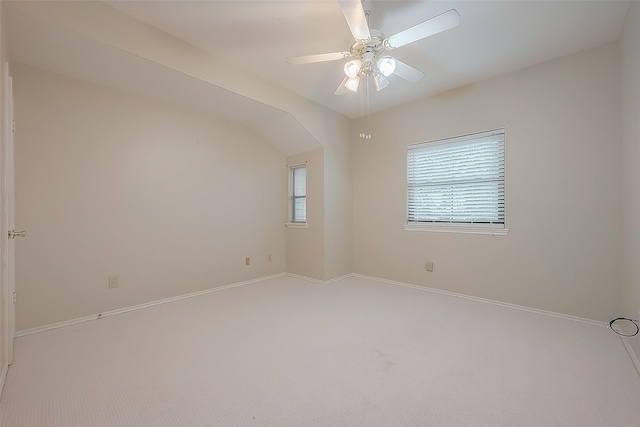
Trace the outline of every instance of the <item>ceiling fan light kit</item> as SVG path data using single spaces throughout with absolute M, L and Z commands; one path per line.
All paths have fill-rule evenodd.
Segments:
M 362 61 L 358 59 L 354 59 L 352 60 L 347 62 L 344 66 L 344 72 L 347 77 L 352 78 L 356 77 L 359 73 L 362 66 Z
M 360 75 L 356 75 L 353 77 L 348 78 L 344 85 L 347 89 L 353 92 L 357 92 L 359 85 L 360 79 Z
M 396 61 L 392 57 L 388 56 L 380 57 L 377 62 L 377 66 L 380 72 L 386 77 L 387 77 L 394 73 L 396 66 Z
M 381 31 L 369 28 L 368 22 L 369 10 L 365 11 L 363 4 L 360 0 L 337 0 L 340 6 L 355 41 L 351 45 L 349 52 L 341 52 L 293 57 L 286 58 L 288 63 L 294 65 L 305 64 L 351 58 L 344 66 L 345 78 L 335 92 L 336 96 L 344 93 L 343 87 L 352 92 L 357 92 L 361 77 L 373 77 L 376 90 L 380 91 L 389 85 L 388 77 L 393 74 L 412 83 L 419 81 L 424 77 L 424 73 L 388 55 L 382 55 L 387 50 L 391 50 L 455 27 L 459 24 L 459 15 L 456 9 L 452 9 L 404 30 L 389 37 L 385 37 Z
M 377 91 L 379 91 L 383 89 L 389 85 L 389 81 L 382 73 L 378 72 L 377 71 L 374 75 L 374 83 Z

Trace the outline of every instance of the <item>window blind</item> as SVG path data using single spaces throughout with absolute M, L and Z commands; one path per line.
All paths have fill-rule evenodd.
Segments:
M 306 166 L 292 167 L 292 222 L 306 222 Z
M 505 174 L 504 157 L 504 130 L 500 130 L 428 143 L 409 145 L 407 162 L 408 172 L 408 223 L 459 224 L 485 225 L 496 228 L 504 228 L 505 214 L 504 180 Z

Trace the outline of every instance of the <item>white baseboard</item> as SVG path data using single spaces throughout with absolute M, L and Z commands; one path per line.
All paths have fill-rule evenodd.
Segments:
M 507 308 L 524 311 L 584 323 L 591 325 L 608 328 L 609 324 L 606 322 L 555 312 L 524 306 L 508 303 L 473 296 L 441 290 L 424 286 L 416 285 L 368 276 L 354 273 L 347 276 L 351 277 L 358 277 L 394 285 L 406 287 L 470 300 L 500 306 Z M 633 348 L 626 337 L 620 337 L 624 346 L 628 353 L 639 375 L 640 375 L 640 361 Z
M 16 332 L 15 336 L 19 337 L 84 322 L 98 319 L 166 303 L 219 291 L 279 277 L 286 276 L 324 285 L 328 285 L 352 277 L 358 277 L 379 282 L 431 292 L 510 308 L 586 323 L 597 326 L 608 327 L 607 323 L 590 319 L 534 308 L 472 296 L 433 288 L 353 273 L 337 277 L 326 281 L 290 273 L 281 273 L 272 275 L 195 292 L 114 310 L 45 325 Z M 629 344 L 624 342 L 636 366 L 640 366 L 638 359 Z
M 354 274 L 348 274 L 334 278 L 324 282 L 326 285 L 330 284 L 347 279 L 354 276 L 353 275 Z
M 622 337 L 621 335 L 621 339 L 639 375 L 640 375 L 640 361 L 637 356 L 634 350 L 630 344 L 628 338 L 626 337 Z
M 326 283 L 325 282 L 319 279 L 317 279 L 305 276 L 295 274 L 291 273 L 286 273 L 286 276 L 289 277 L 302 280 L 324 285 Z
M 286 276 L 324 285 L 328 285 L 352 277 L 357 277 L 389 284 L 471 300 L 518 310 L 525 311 L 580 322 L 602 327 L 608 327 L 608 323 L 570 315 L 498 301 L 417 285 L 374 277 L 360 274 L 348 274 L 325 281 L 290 273 L 281 273 L 272 275 L 186 294 L 105 312 L 46 325 L 16 332 L 15 336 L 20 337 L 98 319 L 183 299 L 259 282 L 279 277 Z M 640 376 L 640 361 L 626 338 L 621 337 L 624 345 Z M 7 375 L 8 366 L 4 366 L 0 378 L 0 393 Z
M 128 307 L 108 311 L 83 317 L 45 325 L 16 332 L 15 338 L 59 328 L 73 325 L 79 323 L 95 320 L 157 305 L 167 303 L 223 290 L 237 287 L 259 282 L 279 277 L 285 276 L 287 273 L 281 273 L 272 275 L 235 283 L 207 289 L 206 290 L 185 294 Z
M 3 393 L 5 383 L 8 372 L 9 365 L 5 364 L 2 366 L 2 370 L 0 376 L 0 401 L 1 401 Z
M 471 300 L 518 310 L 550 316 L 585 323 L 596 326 L 604 327 L 608 327 L 608 323 L 566 314 L 560 313 L 524 306 L 472 296 L 423 286 L 389 280 L 358 274 L 353 274 L 352 276 L 405 287 L 441 294 L 449 296 Z
M 325 281 L 305 276 L 295 274 L 291 273 L 286 273 L 286 276 L 302 280 L 308 281 L 319 284 L 323 285 L 327 285 L 346 279 L 350 277 L 353 277 L 353 274 L 348 274 L 341 276 Z
M 478 297 L 418 285 L 401 282 L 370 276 L 354 273 L 348 274 L 326 281 L 305 276 L 290 273 L 286 273 L 286 276 L 324 285 L 329 284 L 352 277 L 357 277 L 398 286 L 407 287 L 424 291 L 436 293 L 454 297 L 466 299 L 504 307 L 524 311 L 585 323 L 596 326 L 604 327 L 608 327 L 608 323 L 581 317 L 555 312 L 524 306 Z

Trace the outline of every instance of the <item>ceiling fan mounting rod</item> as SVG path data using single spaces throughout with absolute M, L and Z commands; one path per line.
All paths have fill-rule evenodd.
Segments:
M 366 24 L 369 29 L 370 29 L 370 23 L 371 5 L 371 1 L 369 0 L 363 0 L 361 1 L 364 13 Z M 370 42 L 373 36 L 370 31 L 370 37 L 366 40 L 362 41 L 367 43 Z

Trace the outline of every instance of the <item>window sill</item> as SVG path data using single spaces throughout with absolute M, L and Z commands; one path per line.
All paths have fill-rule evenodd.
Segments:
M 467 226 L 454 226 L 440 225 L 436 226 L 432 225 L 424 225 L 408 224 L 403 226 L 406 231 L 435 232 L 470 234 L 482 234 L 496 236 L 506 236 L 509 232 L 508 228 L 500 229 L 487 227 Z
M 285 226 L 289 228 L 308 228 L 308 226 L 306 222 L 302 223 L 303 222 L 294 222 L 292 223 L 286 223 Z

